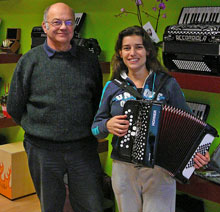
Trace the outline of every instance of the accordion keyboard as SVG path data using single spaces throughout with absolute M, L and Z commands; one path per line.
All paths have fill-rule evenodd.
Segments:
M 220 14 L 219 16 L 220 11 L 220 7 L 186 7 L 182 9 L 181 15 L 179 19 L 179 24 L 195 24 L 193 23 L 200 24 L 212 23 L 215 24 L 220 23 Z
M 75 13 L 75 24 L 74 33 L 74 37 L 79 37 L 79 32 L 82 26 L 82 25 L 84 22 L 86 15 L 86 13 Z
M 85 13 L 75 13 L 75 25 L 78 26 L 84 17 L 85 15 Z
M 189 106 L 192 111 L 194 115 L 203 121 L 206 121 L 207 118 L 210 110 L 210 106 L 207 104 L 200 103 L 196 102 L 193 102 L 187 101 L 188 106 Z

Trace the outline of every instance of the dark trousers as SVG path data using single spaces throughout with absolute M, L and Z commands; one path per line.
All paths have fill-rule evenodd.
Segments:
M 102 206 L 103 202 L 102 181 L 102 173 L 98 154 L 96 150 L 89 142 L 81 145 L 75 150 L 63 152 L 61 151 L 51 151 L 39 148 L 28 142 L 24 141 L 24 146 L 27 153 L 30 172 L 34 183 L 37 194 L 40 200 L 42 212 L 62 212 L 63 210 L 66 194 L 66 192 L 63 178 L 66 172 L 68 176 L 69 198 L 74 212 L 103 212 Z

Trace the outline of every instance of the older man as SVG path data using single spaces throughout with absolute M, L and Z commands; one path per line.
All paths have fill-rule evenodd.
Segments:
M 102 77 L 100 67 L 97 58 L 93 54 L 71 42 L 74 32 L 74 12 L 69 6 L 63 3 L 57 3 L 48 7 L 45 11 L 42 26 L 47 36 L 46 42 L 44 44 L 34 48 L 24 55 L 22 57 L 17 64 L 11 84 L 7 107 L 8 112 L 13 118 L 25 130 L 24 144 L 28 157 L 29 167 L 36 191 L 41 203 L 42 212 L 62 212 L 65 199 L 65 188 L 63 180 L 64 174 L 68 173 L 68 181 L 71 204 L 75 212 L 102 212 L 102 202 L 103 196 L 101 186 L 101 168 L 97 150 L 97 141 L 92 135 L 90 130 L 93 119 L 98 107 L 102 89 Z

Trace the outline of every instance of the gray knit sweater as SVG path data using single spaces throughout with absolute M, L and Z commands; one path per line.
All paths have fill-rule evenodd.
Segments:
M 73 48 L 68 52 L 46 52 L 45 45 L 48 50 L 47 44 L 46 44 L 34 48 L 20 58 L 17 64 L 11 83 L 9 95 L 7 103 L 7 109 L 9 113 L 18 124 L 22 126 L 26 135 L 40 140 L 58 143 L 76 141 L 91 136 L 91 125 L 99 103 L 102 90 L 102 76 L 100 67 L 96 56 L 85 49 L 81 47 L 73 45 Z

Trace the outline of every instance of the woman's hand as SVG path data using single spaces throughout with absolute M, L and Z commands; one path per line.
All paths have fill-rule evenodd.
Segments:
M 195 168 L 198 169 L 204 166 L 205 165 L 207 165 L 210 160 L 210 157 L 209 152 L 205 152 L 207 153 L 204 155 L 203 155 L 199 153 L 197 153 L 194 159 L 195 164 L 194 165 Z
M 106 124 L 107 128 L 109 132 L 109 133 L 113 134 L 119 137 L 121 137 L 125 135 L 126 135 L 126 134 L 128 130 L 129 125 L 129 121 L 125 118 L 127 118 L 127 115 L 117 115 L 119 116 L 115 116 L 108 120 Z

